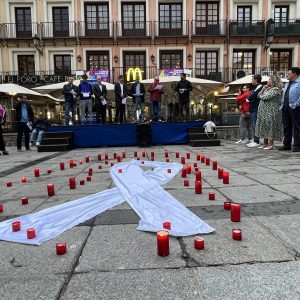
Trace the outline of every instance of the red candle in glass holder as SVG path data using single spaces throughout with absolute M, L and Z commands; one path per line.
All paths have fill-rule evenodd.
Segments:
M 139 156 L 138 158 L 137 156 L 137 160 L 140 160 Z
M 2 204 L 0 204 L 0 212 L 1 214 L 4 210 L 4 208 Z
M 229 173 L 227 172 L 223 172 L 223 184 L 229 184 Z
M 64 255 L 67 251 L 66 243 L 57 243 L 56 246 L 56 254 L 59 255 Z
M 85 183 L 85 181 L 84 180 L 80 180 L 80 185 L 84 185 Z
M 184 186 L 189 186 L 189 181 L 188 180 L 184 180 Z
M 113 154 L 113 158 L 116 159 L 117 155 L 117 153 L 115 151 Z
M 121 157 L 119 156 L 117 156 L 117 162 L 121 162 Z
M 234 222 L 240 222 L 240 205 L 235 203 L 232 203 L 231 206 L 231 221 Z
M 204 239 L 202 237 L 198 236 L 197 235 L 194 239 L 194 248 L 197 250 L 203 250 L 204 248 Z
M 190 152 L 187 152 L 186 154 L 186 158 L 189 159 L 190 159 Z
M 169 158 L 166 158 L 166 162 L 169 162 Z
M 21 201 L 22 205 L 26 205 L 30 202 L 29 201 L 28 197 L 25 197 L 21 198 Z
M 69 185 L 70 189 L 76 189 L 76 182 L 74 177 L 70 178 L 69 179 Z
M 145 151 L 142 151 L 142 157 L 145 157 L 146 155 Z
M 108 165 L 108 160 L 105 160 L 105 164 Z
M 194 168 L 195 172 L 199 171 L 199 169 L 200 168 L 196 167 Z
M 154 161 L 156 159 L 153 157 L 151 157 L 151 161 Z
M 134 151 L 134 157 L 137 157 L 137 151 Z
M 223 172 L 224 174 L 223 168 L 218 168 L 218 179 L 223 179 Z
M 102 157 L 101 158 L 101 154 L 98 154 L 98 161 L 101 161 Z
M 213 161 L 212 164 L 212 168 L 213 170 L 217 170 L 218 169 L 217 165 L 217 161 Z
M 91 181 L 92 177 L 91 176 L 87 176 L 87 181 Z
M 21 182 L 24 183 L 28 182 L 27 181 L 27 179 L 28 178 L 25 177 L 21 178 Z
M 108 153 L 105 153 L 105 160 L 108 160 L 109 158 L 109 157 Z
M 165 158 L 168 158 L 169 156 L 169 155 L 168 151 L 165 151 Z
M 187 174 L 191 174 L 191 166 L 189 163 L 186 168 L 187 172 Z
M 144 164 L 144 161 L 141 161 L 141 164 Z
M 182 168 L 181 175 L 182 178 L 188 177 L 186 176 L 187 174 L 186 168 Z
M 240 229 L 233 229 L 232 232 L 232 239 L 235 240 L 242 240 L 242 230 Z
M 197 161 L 200 161 L 201 157 L 200 153 L 199 155 L 198 153 L 196 156 Z
M 36 237 L 36 233 L 34 228 L 30 228 L 28 229 L 27 230 L 27 239 L 34 239 Z
M 122 169 L 118 169 L 118 173 L 122 173 L 124 171 Z
M 79 160 L 79 161 L 80 166 L 83 162 L 82 160 Z
M 155 155 L 154 151 L 151 151 L 151 157 L 154 157 Z
M 201 163 L 204 163 L 205 161 L 205 156 L 203 155 L 201 155 Z
M 224 209 L 226 210 L 230 210 L 231 208 L 231 202 L 224 202 Z
M 85 161 L 87 163 L 91 162 L 90 161 L 90 160 L 89 156 L 86 156 Z
M 185 164 L 185 157 L 181 157 L 181 164 Z
M 73 160 L 69 160 L 69 167 L 72 168 L 74 167 L 74 161 Z
M 65 170 L 65 166 L 64 162 L 61 162 L 60 165 L 60 170 Z
M 163 228 L 169 230 L 171 230 L 171 223 L 168 221 L 164 222 L 163 223 Z
M 54 184 L 47 184 L 47 186 L 48 196 L 52 196 L 55 195 Z
M 193 164 L 194 168 L 197 167 L 197 163 L 196 162 Z
M 167 169 L 167 173 L 171 173 L 171 169 Z
M 176 158 L 179 158 L 179 152 L 176 152 L 175 155 Z
M 7 187 L 11 187 L 12 186 L 12 182 L 8 182 L 6 183 Z
M 98 168 L 99 169 L 101 170 L 102 169 L 102 165 L 99 165 Z
M 126 152 L 124 150 L 122 153 L 122 158 L 126 158 Z
M 196 174 L 196 181 L 201 181 L 202 179 L 201 171 L 196 171 L 195 176 Z
M 205 163 L 206 161 L 206 165 L 210 165 L 210 159 L 208 158 L 206 158 Z
M 202 194 L 202 182 L 200 181 L 195 181 L 195 193 L 198 194 Z
M 157 231 L 157 254 L 160 256 L 168 256 L 169 254 L 169 233 L 166 231 L 161 230 L 163 231 Z
M 35 177 L 39 177 L 40 175 L 39 168 L 35 168 L 34 171 L 34 175 Z
M 47 171 L 48 174 L 51 174 L 52 172 L 51 168 L 50 170 L 49 168 Z
M 19 221 L 16 221 L 12 222 L 12 230 L 13 232 L 17 232 L 21 230 L 21 222 Z
M 211 192 L 209 194 L 209 200 L 215 200 L 215 193 Z
M 114 166 L 114 163 L 111 163 L 111 167 Z

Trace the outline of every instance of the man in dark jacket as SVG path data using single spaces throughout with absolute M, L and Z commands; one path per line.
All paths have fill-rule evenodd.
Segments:
M 136 79 L 136 80 L 131 86 L 130 93 L 133 99 L 133 105 L 134 103 L 133 110 L 133 117 L 135 124 L 137 121 L 137 111 L 138 105 L 140 106 L 141 110 L 141 122 L 144 122 L 144 103 L 145 89 L 144 84 L 140 82 L 138 75 Z
M 17 131 L 17 147 L 18 151 L 22 152 L 22 137 L 24 132 L 25 138 L 25 146 L 26 150 L 31 150 L 29 146 L 29 134 L 33 120 L 34 120 L 34 116 L 32 108 L 28 101 L 27 96 L 26 94 L 22 94 L 20 98 L 16 104 L 14 106 L 15 112 L 16 110 Z
M 5 147 L 5 145 L 3 137 L 2 129 L 2 125 L 4 125 L 6 120 L 6 112 L 5 107 L 0 104 L 0 152 L 1 150 L 3 155 L 7 155 L 9 154 Z
M 105 85 L 103 83 L 102 85 L 102 80 L 101 76 L 97 76 L 97 82 L 93 87 L 95 98 L 96 119 L 96 123 L 99 124 L 100 124 L 100 115 L 102 124 L 105 124 L 106 122 L 106 117 L 107 99 L 106 101 L 107 95 L 107 90 Z
M 126 98 L 128 94 L 128 91 L 127 86 L 124 82 L 124 78 L 123 75 L 121 75 L 119 76 L 119 80 L 115 85 L 115 89 L 114 87 L 115 94 L 116 114 L 116 123 L 119 124 L 124 122 L 125 109 L 126 105 Z
M 189 94 L 193 89 L 192 85 L 190 81 L 186 80 L 186 75 L 185 73 L 181 73 L 181 79 L 177 84 L 175 91 L 179 93 L 179 111 L 181 120 L 189 120 L 190 112 Z M 185 107 L 185 117 L 184 119 L 183 111 Z
M 73 125 L 75 124 L 76 104 L 76 97 L 78 93 L 78 88 L 73 83 L 74 78 L 73 77 L 69 77 L 68 79 L 68 83 L 64 85 L 62 92 L 62 93 L 65 97 L 65 125 L 69 125 L 69 123 L 70 115 L 69 117 L 70 111 L 72 114 L 72 121 Z
M 45 117 L 42 112 L 40 112 L 38 117 L 33 123 L 32 128 L 33 128 L 30 139 L 30 146 L 33 146 L 33 144 L 36 140 L 36 146 L 39 146 L 41 143 L 42 137 L 44 132 L 47 131 L 47 130 L 50 125 L 48 121 Z
M 93 104 L 92 100 L 93 90 L 92 85 L 87 81 L 88 77 L 85 73 L 82 77 L 82 80 L 80 84 L 79 83 L 78 91 L 80 95 L 80 102 L 81 120 L 81 124 L 83 124 L 85 120 L 85 114 L 87 108 L 90 124 L 92 121 L 92 108 Z

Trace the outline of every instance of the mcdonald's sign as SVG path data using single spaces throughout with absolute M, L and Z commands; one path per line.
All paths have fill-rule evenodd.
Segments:
M 145 71 L 143 71 L 139 68 L 129 68 L 126 73 L 127 73 L 126 80 L 127 78 L 127 82 L 134 81 L 137 79 L 138 76 L 139 79 L 140 80 L 144 79 L 142 77 L 142 73 Z

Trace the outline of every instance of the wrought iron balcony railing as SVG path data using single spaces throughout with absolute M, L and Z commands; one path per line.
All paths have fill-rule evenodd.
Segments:
M 129 21 L 131 22 L 123 21 L 119 21 L 117 22 L 116 23 L 116 36 L 119 37 L 133 37 L 131 38 L 140 37 L 151 37 L 152 35 L 152 22 L 150 21 L 140 21 L 142 22 L 136 21 Z
M 83 21 L 79 21 L 81 22 L 77 22 L 78 28 L 78 37 L 81 38 L 110 38 L 114 37 L 114 22 L 96 22 L 98 23 Z
M 41 23 L 42 33 L 42 38 L 74 38 L 76 35 L 76 23 L 73 21 L 63 21 L 61 22 L 45 22 Z
M 265 34 L 265 24 L 264 20 L 253 20 L 249 22 L 248 21 L 230 20 L 229 25 L 229 35 L 230 37 L 235 36 L 259 36 L 263 37 Z
M 225 35 L 226 33 L 226 21 L 222 20 L 218 20 L 212 21 L 214 20 L 208 21 L 194 20 L 193 19 L 191 23 L 192 25 L 192 35 L 195 36 L 210 36 Z
M 277 22 L 276 23 L 273 19 L 269 19 L 267 22 L 267 33 L 268 35 L 281 36 L 300 35 L 300 19 L 289 19 L 285 21 Z
M 172 20 L 167 22 L 163 21 L 154 21 L 155 35 L 155 36 L 160 37 L 179 37 L 188 36 L 189 34 L 189 22 L 188 20 L 176 21 L 172 21 Z
M 40 36 L 41 29 L 41 25 L 39 23 L 33 22 L 23 22 L 21 23 L 4 23 L 0 24 L 0 38 L 5 39 L 26 39 L 34 37 L 36 35 Z

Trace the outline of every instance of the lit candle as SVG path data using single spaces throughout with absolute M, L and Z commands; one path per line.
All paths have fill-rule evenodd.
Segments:
M 152 155 L 151 157 L 151 161 L 154 161 L 155 159 Z
M 185 157 L 181 157 L 181 164 L 185 164 Z
M 87 164 L 88 162 L 89 164 L 90 159 L 89 156 L 86 156 L 85 160 Z
M 21 198 L 21 201 L 22 205 L 27 205 L 29 201 L 28 198 L 29 197 L 25 197 Z
M 91 181 L 92 177 L 91 176 L 87 176 L 87 181 Z
M 196 167 L 194 168 L 195 172 L 199 171 L 199 169 L 200 168 Z
M 240 205 L 238 204 L 232 203 L 231 206 L 231 221 L 234 222 L 240 222 Z
M 235 240 L 242 240 L 242 230 L 240 229 L 233 229 L 232 232 L 232 239 Z
M 198 194 L 202 194 L 202 182 L 200 181 L 195 181 L 195 193 Z
M 124 171 L 122 169 L 118 169 L 118 173 L 122 173 Z
M 137 151 L 134 151 L 134 157 L 137 157 Z
M 171 173 L 171 169 L 169 169 L 171 168 L 167 169 L 167 173 Z
M 122 158 L 126 158 L 126 152 L 124 150 L 122 153 Z
M 4 207 L 1 203 L 0 205 L 0 213 L 1 213 L 4 211 Z
M 229 173 L 227 172 L 223 172 L 223 184 L 229 184 Z
M 71 177 L 73 178 L 69 178 L 69 185 L 70 189 L 76 189 L 76 184 L 75 177 Z
M 169 162 L 169 158 L 166 158 L 166 162 Z
M 171 223 L 168 221 L 164 222 L 163 223 L 163 228 L 169 230 L 171 230 Z
M 201 155 L 199 154 L 196 155 L 197 161 L 200 161 L 201 157 Z
M 101 158 L 101 154 L 98 154 L 98 161 L 101 161 L 102 157 Z
M 194 248 L 197 250 L 203 250 L 204 248 L 204 239 L 202 237 L 198 236 L 197 235 L 194 239 Z
M 210 159 L 208 158 L 206 158 L 205 163 L 206 161 L 206 165 L 210 165 Z
M 65 170 L 65 166 L 64 162 L 61 162 L 60 165 L 60 170 Z
M 111 166 L 114 166 L 114 163 L 112 161 Z
M 190 159 L 190 152 L 187 152 L 186 154 L 186 158 L 189 159 Z
M 121 162 L 121 157 L 119 156 L 117 156 L 117 162 Z
M 137 156 L 137 160 L 140 160 L 139 156 L 138 158 Z
M 187 172 L 187 174 L 191 174 L 191 166 L 189 163 L 186 168 Z
M 82 160 L 79 160 L 79 161 L 80 166 L 83 162 Z
M 182 168 L 181 175 L 182 178 L 185 178 L 187 174 L 186 169 L 187 168 Z
M 99 165 L 98 168 L 99 169 L 101 170 L 102 169 L 102 165 Z
M 28 229 L 27 230 L 27 239 L 34 239 L 36 237 L 36 233 L 34 228 L 30 228 Z
M 231 208 L 231 202 L 224 202 L 224 209 L 226 210 L 230 210 Z
M 109 158 L 109 157 L 108 153 L 105 153 L 105 160 L 108 160 Z
M 13 232 L 17 232 L 21 230 L 21 222 L 19 221 L 16 221 L 12 222 L 12 230 Z
M 184 186 L 189 186 L 189 181 L 188 180 L 184 180 Z
M 51 168 L 50 170 L 49 168 L 47 171 L 48 174 L 51 174 L 52 172 Z
M 193 164 L 194 168 L 197 167 L 197 163 L 196 162 Z
M 168 158 L 169 156 L 169 155 L 168 151 L 165 151 L 165 158 Z
M 74 167 L 74 161 L 73 160 L 69 160 L 69 167 L 72 168 Z
M 201 171 L 196 171 L 195 175 L 196 173 L 196 181 L 201 181 L 202 179 Z
M 34 171 L 34 175 L 35 177 L 39 177 L 40 175 L 39 168 L 35 168 Z
M 176 158 L 179 158 L 179 152 L 176 152 L 175 155 Z
M 85 181 L 84 180 L 80 180 L 80 185 L 84 185 L 85 183 Z
M 89 172 L 93 172 L 93 168 L 89 168 Z
M 47 184 L 47 186 L 48 196 L 52 196 L 55 195 L 54 184 Z
M 66 243 L 57 243 L 56 246 L 56 254 L 59 255 L 64 255 L 67 251 Z
M 12 182 L 7 182 L 6 186 L 7 184 L 7 187 L 11 187 L 12 186 Z
M 209 194 L 209 200 L 215 200 L 215 193 L 211 192 Z
M 205 161 L 205 156 L 203 155 L 201 155 L 201 163 L 204 163 Z
M 113 154 L 114 159 L 116 159 L 117 155 L 117 153 L 115 151 Z
M 218 168 L 218 179 L 223 179 L 223 168 Z
M 108 165 L 108 160 L 105 160 L 105 164 Z M 119 158 L 119 157 L 118 156 L 118 158 Z
M 161 231 L 157 232 L 157 254 L 160 256 L 168 256 L 169 254 L 169 233 L 166 231 Z
M 154 151 L 151 151 L 151 157 L 154 157 L 155 155 Z
M 21 178 L 21 182 L 24 183 L 28 182 L 27 181 L 27 179 L 28 178 L 25 177 Z
M 142 157 L 145 157 L 146 155 L 145 151 L 142 151 Z
M 92 176 L 93 175 L 93 171 L 90 171 L 89 169 L 88 174 L 90 176 Z
M 212 168 L 213 170 L 217 170 L 218 169 L 217 165 L 217 161 L 213 161 L 212 164 Z

